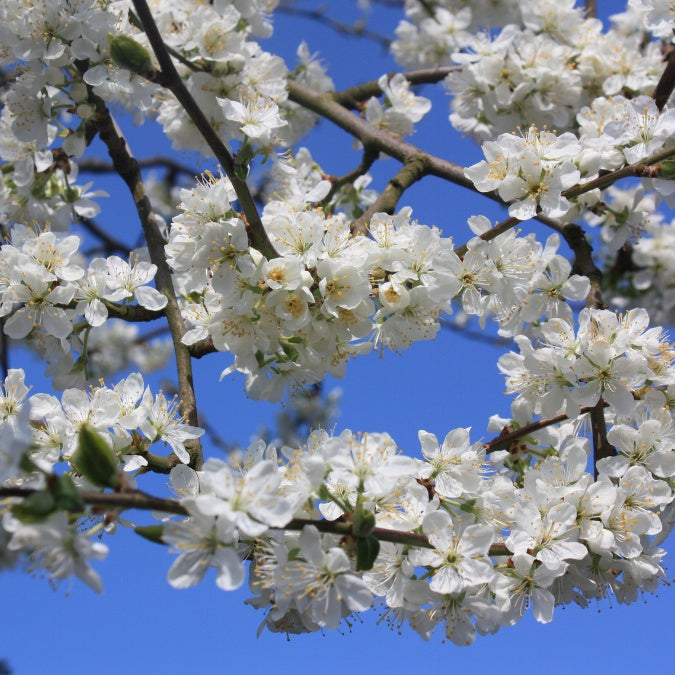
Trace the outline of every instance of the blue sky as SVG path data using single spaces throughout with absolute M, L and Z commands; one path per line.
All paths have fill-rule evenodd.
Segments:
M 553 623 L 542 627 L 528 616 L 518 626 L 481 638 L 470 648 L 457 648 L 435 636 L 427 644 L 408 628 L 400 635 L 377 623 L 373 612 L 334 633 L 292 637 L 267 633 L 255 637 L 262 615 L 244 604 L 246 589 L 228 595 L 218 589 L 210 576 L 197 588 L 176 592 L 164 580 L 173 557 L 162 547 L 145 542 L 126 530 L 109 540 L 110 557 L 97 567 L 106 588 L 100 597 L 78 582 L 52 589 L 45 580 L 17 570 L 0 575 L 1 621 L 0 654 L 17 673 L 311 673 L 481 673 L 493 670 L 503 673 L 642 672 L 653 668 L 665 673 L 672 658 L 671 629 L 674 588 L 666 587 L 629 607 L 603 601 L 582 611 L 575 607 L 557 608 Z M 475 341 L 444 331 L 434 343 L 419 343 L 403 354 L 368 355 L 352 363 L 339 385 L 343 391 L 338 429 L 390 432 L 405 452 L 418 452 L 417 431 L 422 428 L 442 436 L 452 428 L 472 426 L 472 440 L 488 439 L 485 429 L 490 414 L 508 414 L 509 404 L 495 361 L 506 348 Z M 263 46 L 284 56 L 291 67 L 298 40 L 305 36 L 311 51 L 320 51 L 339 89 L 397 69 L 376 44 L 341 37 L 313 22 L 278 16 L 275 38 Z M 262 423 L 272 421 L 276 407 L 244 399 L 242 378 L 232 377 L 218 383 L 225 356 L 213 355 L 195 364 L 199 407 L 209 421 L 218 421 L 220 435 L 245 442 Z M 410 204 L 420 222 L 437 225 L 462 244 L 470 235 L 465 218 L 478 213 L 498 220 L 504 213 L 489 200 L 435 179 L 427 179 L 406 193 L 401 204 Z M 482 158 L 479 148 L 455 134 L 447 120 L 449 99 L 440 89 L 421 92 L 435 100 L 430 120 L 411 140 L 438 155 L 467 166 Z M 324 122 L 306 143 L 326 171 L 339 175 L 360 161 L 343 133 Z M 127 195 L 107 188 L 114 196 L 102 202 L 101 222 L 116 228 L 135 223 Z M 161 136 L 146 128 L 128 130 L 131 146 L 138 158 L 159 153 Z M 378 8 L 368 24 L 382 33 L 390 32 L 399 17 L 395 12 Z M 348 20 L 354 18 L 348 1 L 329 3 L 332 15 Z M 381 187 L 398 165 L 387 159 L 375 179 Z M 27 380 L 43 391 L 41 373 L 33 369 Z M 523 229 L 548 234 L 528 223 Z M 155 492 L 161 494 L 164 478 L 159 478 Z M 19 354 L 13 366 L 24 365 Z

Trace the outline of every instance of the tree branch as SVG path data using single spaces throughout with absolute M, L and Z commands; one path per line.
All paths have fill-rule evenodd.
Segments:
M 566 414 L 562 413 L 551 418 L 542 419 L 509 431 L 504 431 L 510 427 L 505 427 L 499 435 L 490 441 L 484 444 L 487 453 L 507 448 L 515 441 L 525 436 L 557 423 L 570 419 Z M 580 408 L 580 412 L 578 417 L 593 411 L 594 407 L 584 406 Z M 603 402 L 603 406 L 608 405 Z
M 79 493 L 85 504 L 100 508 L 149 510 L 175 514 L 189 517 L 189 513 L 177 500 L 158 498 L 140 491 L 133 491 L 112 493 L 85 491 Z M 279 528 L 270 528 L 270 530 L 301 530 L 306 526 L 315 526 L 320 532 L 352 537 L 352 523 L 346 521 L 337 521 L 302 519 L 293 519 L 286 526 Z M 421 534 L 376 527 L 371 533 L 380 540 L 414 547 L 433 548 L 427 537 Z M 0 498 L 13 497 L 27 497 L 39 491 L 31 488 L 9 487 L 0 487 Z M 487 553 L 492 556 L 510 556 L 511 553 L 504 544 L 494 544 Z
M 417 157 L 405 163 L 387 184 L 374 203 L 358 218 L 352 222 L 351 227 L 352 234 L 367 234 L 369 221 L 375 213 L 382 212 L 393 214 L 399 200 L 405 190 L 424 176 L 426 165 L 423 157 Z
M 193 178 L 200 173 L 193 168 L 176 161 L 168 157 L 157 156 L 136 160 L 141 169 L 157 167 L 163 168 L 175 174 L 184 174 Z M 94 158 L 78 161 L 78 168 L 80 172 L 94 173 L 94 174 L 115 172 L 113 164 Z
M 158 82 L 173 93 L 187 113 L 225 171 L 236 193 L 247 223 L 247 230 L 250 245 L 269 258 L 279 257 L 270 241 L 262 223 L 253 198 L 247 184 L 236 175 L 234 159 L 188 90 L 177 71 L 169 54 L 145 0 L 133 0 L 134 6 L 158 61 L 161 71 L 158 78 Z
M 383 47 L 388 49 L 391 43 L 390 39 L 367 28 L 364 21 L 359 21 L 353 24 L 348 24 L 337 20 L 327 16 L 323 9 L 308 9 L 292 7 L 282 4 L 275 9 L 276 13 L 286 14 L 292 16 L 296 16 L 316 21 L 330 28 L 343 35 L 359 38 L 365 38 L 377 43 Z
M 601 397 L 598 402 L 591 410 L 591 426 L 593 449 L 593 456 L 594 476 L 597 480 L 598 473 L 597 464 L 600 459 L 614 456 L 618 453 L 612 444 L 607 440 L 607 432 L 605 415 L 604 411 L 605 403 Z
M 663 47 L 664 55 L 664 59 L 666 62 L 666 66 L 659 81 L 656 86 L 652 96 L 659 110 L 662 110 L 670 97 L 675 86 L 675 45 L 670 44 Z
M 602 297 L 602 284 L 603 274 L 593 260 L 593 249 L 586 237 L 585 232 L 581 226 L 570 222 L 564 226 L 562 232 L 563 236 L 575 255 L 572 272 L 590 278 L 591 288 L 586 303 L 588 307 L 599 309 L 606 307 Z
M 355 109 L 361 103 L 372 97 L 379 97 L 383 92 L 379 85 L 379 77 L 378 80 L 374 80 L 351 87 L 340 92 L 331 92 L 332 98 L 338 103 L 344 107 L 350 109 Z M 402 73 L 411 85 L 422 84 L 433 84 L 441 81 L 451 72 L 460 70 L 461 66 L 445 66 L 439 67 L 424 69 Z M 395 70 L 388 74 L 390 77 L 396 74 Z
M 129 246 L 112 236 L 92 219 L 82 216 L 78 216 L 78 222 L 89 232 L 100 240 L 106 253 L 120 253 L 125 256 L 128 256 L 133 247 Z
M 343 175 L 338 177 L 334 176 L 324 176 L 331 184 L 331 188 L 328 194 L 324 199 L 322 203 L 324 206 L 328 204 L 337 191 L 347 184 L 351 184 L 358 178 L 366 173 L 373 164 L 377 158 L 379 153 L 368 148 L 364 148 L 363 156 L 359 165 L 352 170 Z
M 96 125 L 101 139 L 105 144 L 116 170 L 127 185 L 132 195 L 146 240 L 151 260 L 157 266 L 156 281 L 157 288 L 167 299 L 167 305 L 164 310 L 171 332 L 175 352 L 178 383 L 180 395 L 180 411 L 187 423 L 197 427 L 198 419 L 192 372 L 191 356 L 186 346 L 181 341 L 185 331 L 170 272 L 164 253 L 165 243 L 152 212 L 152 208 L 144 187 L 140 169 L 127 144 L 125 139 L 109 112 L 104 102 L 89 89 L 89 97 L 96 109 Z M 199 468 L 203 460 L 199 439 L 186 440 L 185 446 L 190 456 L 190 462 L 193 467 Z

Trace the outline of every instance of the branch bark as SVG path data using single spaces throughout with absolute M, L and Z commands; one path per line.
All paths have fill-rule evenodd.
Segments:
M 114 166 L 116 170 L 127 185 L 132 195 L 146 240 L 151 260 L 157 266 L 156 283 L 157 288 L 167 299 L 167 305 L 164 312 L 170 327 L 175 353 L 180 399 L 179 403 L 182 416 L 192 426 L 198 426 L 198 418 L 193 379 L 191 357 L 187 348 L 181 341 L 185 330 L 172 281 L 171 273 L 164 254 L 165 243 L 153 214 L 150 201 L 145 191 L 140 169 L 127 144 L 125 139 L 103 101 L 90 90 L 89 97 L 96 109 L 96 124 L 101 140 L 105 143 Z M 190 464 L 198 469 L 203 461 L 200 442 L 197 438 L 185 442 L 186 449 L 190 455 Z
M 157 81 L 174 94 L 224 169 L 234 188 L 248 226 L 249 244 L 269 258 L 276 258 L 278 255 L 268 237 L 261 220 L 251 193 L 246 182 L 240 179 L 236 174 L 234 159 L 229 151 L 209 122 L 206 116 L 191 95 L 177 71 L 145 0 L 133 0 L 134 6 L 158 61 L 161 71 Z

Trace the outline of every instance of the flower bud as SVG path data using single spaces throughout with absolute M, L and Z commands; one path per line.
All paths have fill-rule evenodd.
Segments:
M 143 77 L 148 77 L 154 70 L 148 50 L 132 38 L 125 35 L 109 35 L 110 53 L 115 64 L 122 68 L 129 70 Z

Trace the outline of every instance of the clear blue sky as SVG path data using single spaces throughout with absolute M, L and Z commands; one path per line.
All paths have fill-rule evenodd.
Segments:
M 104 581 L 105 593 L 100 597 L 77 581 L 52 590 L 46 580 L 17 571 L 0 575 L 0 654 L 19 675 L 38 673 L 323 673 L 502 673 L 605 673 L 668 672 L 672 667 L 672 614 L 675 591 L 671 586 L 628 607 L 604 602 L 582 611 L 575 607 L 557 608 L 553 623 L 542 627 L 529 617 L 494 636 L 479 637 L 471 649 L 442 643 L 439 634 L 426 643 L 408 628 L 400 635 L 376 624 L 377 614 L 371 613 L 334 633 L 287 637 L 266 632 L 255 637 L 263 615 L 243 604 L 248 591 L 226 594 L 218 589 L 210 576 L 197 588 L 176 592 L 164 579 L 173 558 L 166 550 L 125 531 L 109 540 L 110 556 L 97 567 Z M 485 426 L 491 413 L 508 414 L 509 403 L 495 362 L 505 348 L 472 341 L 444 331 L 434 343 L 419 343 L 402 355 L 371 355 L 352 363 L 340 385 L 344 391 L 338 428 L 390 432 L 406 452 L 417 452 L 417 429 L 425 429 L 441 436 L 457 426 L 473 426 L 472 439 L 486 438 Z M 304 36 L 312 51 L 320 50 L 339 89 L 397 69 L 377 45 L 341 37 L 315 23 L 278 16 L 274 41 L 267 44 L 291 62 L 298 42 Z M 242 378 L 216 381 L 223 364 L 217 354 L 196 363 L 196 382 L 201 410 L 210 421 L 219 421 L 221 435 L 246 442 L 263 421 L 272 421 L 276 407 L 244 400 Z M 465 218 L 481 213 L 495 219 L 503 215 L 489 200 L 430 178 L 403 197 L 421 223 L 436 224 L 460 243 L 470 237 Z M 411 140 L 439 155 L 465 165 L 482 158 L 479 149 L 458 137 L 447 122 L 448 96 L 437 91 L 430 122 Z M 351 140 L 325 122 L 307 143 L 326 171 L 337 174 L 356 166 L 360 157 L 349 150 Z M 117 229 L 126 220 L 135 224 L 131 210 L 119 204 L 128 197 L 104 199 L 101 221 Z M 129 132 L 132 149 L 138 157 L 158 154 L 161 137 L 144 128 Z M 391 32 L 399 14 L 379 8 L 368 24 L 382 33 Z M 327 4 L 333 16 L 350 19 L 351 0 Z M 388 159 L 377 179 L 379 187 L 398 166 Z M 26 380 L 43 390 L 41 373 L 33 371 Z

